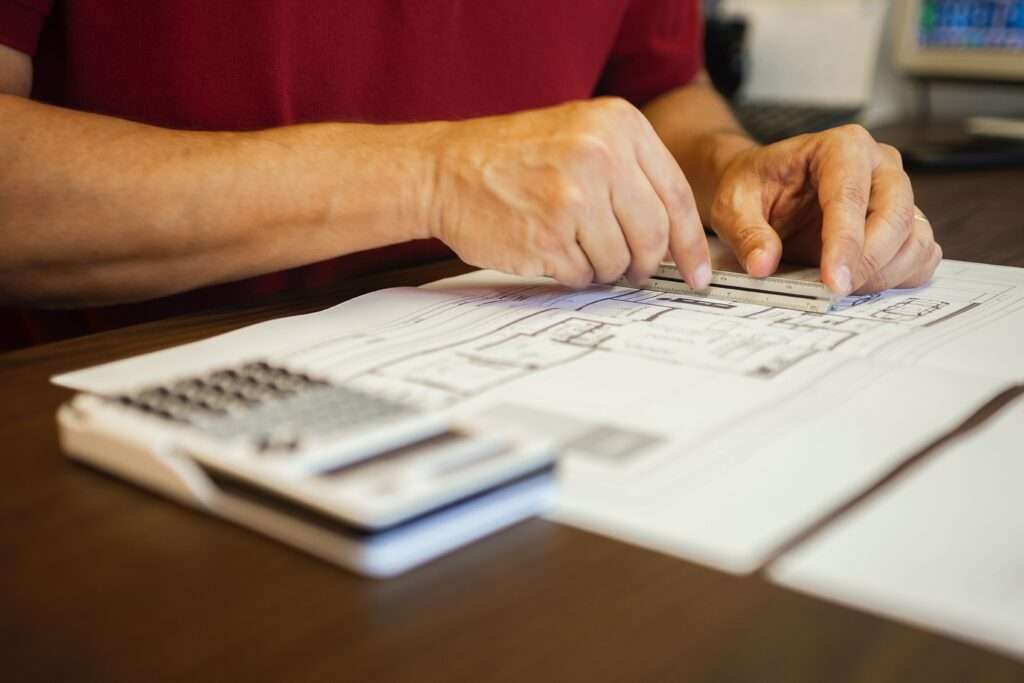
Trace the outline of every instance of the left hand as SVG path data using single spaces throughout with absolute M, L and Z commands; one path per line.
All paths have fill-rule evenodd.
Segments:
M 929 281 L 942 258 L 942 251 L 936 242 L 930 223 L 914 205 L 913 189 L 896 149 L 876 142 L 861 126 L 847 126 L 822 133 L 802 136 L 764 147 L 754 147 L 739 153 L 727 166 L 715 192 L 710 216 L 713 229 L 731 247 L 750 274 L 766 278 L 776 270 L 784 252 L 787 260 L 821 265 L 823 280 L 837 296 L 880 291 L 896 287 L 918 287 Z

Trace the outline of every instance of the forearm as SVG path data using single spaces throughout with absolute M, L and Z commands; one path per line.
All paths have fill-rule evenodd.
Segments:
M 357 251 L 427 236 L 432 164 L 429 148 L 433 125 L 386 126 L 319 124 L 248 133 L 215 133 L 174 131 L 54 107 L 0 94 L 0 265 L 0 296 L 5 303 L 59 306 L 139 300 L 301 265 Z
M 643 111 L 686 174 L 693 189 L 700 213 L 706 225 L 710 224 L 710 209 L 719 180 L 730 162 L 741 152 L 756 146 L 736 120 L 727 104 L 714 89 L 706 75 L 702 75 L 695 83 L 669 92 L 648 104 Z

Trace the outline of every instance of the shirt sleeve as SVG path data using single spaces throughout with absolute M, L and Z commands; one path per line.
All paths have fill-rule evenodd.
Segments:
M 34 56 L 36 50 L 38 39 L 51 8 L 52 0 L 0 0 L 0 43 L 19 51 Z
M 624 15 L 617 39 L 598 85 L 597 94 L 620 96 L 639 106 L 672 89 L 690 83 L 703 67 L 703 20 L 699 0 L 631 0 Z

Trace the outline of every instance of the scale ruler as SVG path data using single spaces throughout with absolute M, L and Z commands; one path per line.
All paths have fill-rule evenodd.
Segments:
M 698 298 L 717 298 L 734 302 L 784 308 L 817 313 L 825 313 L 832 309 L 834 298 L 830 290 L 820 281 L 819 270 L 809 268 L 793 269 L 768 278 L 755 278 L 745 273 L 721 270 L 713 270 L 710 287 L 705 292 L 696 292 L 685 281 L 674 264 L 665 263 L 660 266 L 654 276 L 644 285 L 645 289 L 668 293 L 683 294 Z M 622 281 L 622 286 L 631 286 Z

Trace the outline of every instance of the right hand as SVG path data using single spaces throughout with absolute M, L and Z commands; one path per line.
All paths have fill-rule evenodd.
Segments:
M 707 242 L 690 186 L 680 168 L 641 112 L 622 99 L 604 98 L 513 114 L 444 124 L 435 140 L 438 150 L 430 232 L 451 247 L 465 263 L 524 276 L 549 276 L 572 288 L 584 288 L 593 282 L 612 283 L 624 275 L 635 283 L 645 282 L 669 252 L 685 278 L 700 290 L 707 286 L 711 275 Z

